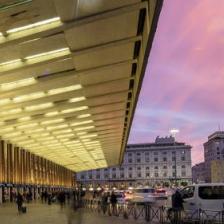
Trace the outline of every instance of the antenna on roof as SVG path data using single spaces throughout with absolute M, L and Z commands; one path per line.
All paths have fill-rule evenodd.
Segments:
M 221 131 L 220 124 L 219 122 L 218 127 L 218 131 Z

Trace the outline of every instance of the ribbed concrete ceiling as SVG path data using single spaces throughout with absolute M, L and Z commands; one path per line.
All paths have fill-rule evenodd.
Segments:
M 123 153 L 127 140 L 140 86 L 149 49 L 154 30 L 151 26 L 156 24 L 162 1 L 118 0 L 19 0 L 0 0 L 0 134 L 3 139 L 75 171 L 85 170 L 118 164 L 122 159 Z

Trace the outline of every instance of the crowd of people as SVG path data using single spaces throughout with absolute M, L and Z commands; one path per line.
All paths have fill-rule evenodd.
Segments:
M 108 192 L 104 191 L 100 191 L 86 192 L 80 189 L 73 191 L 57 191 L 59 192 L 46 191 L 46 190 L 40 193 L 40 200 L 42 203 L 50 205 L 57 202 L 60 206 L 62 211 L 65 207 L 70 208 L 70 212 L 68 214 L 68 220 L 72 220 L 73 218 L 74 211 L 82 207 L 83 199 L 87 199 L 91 201 L 97 200 L 99 204 L 104 215 L 108 212 L 112 215 L 117 215 L 118 210 L 117 209 L 118 200 L 116 192 L 112 191 Z M 183 209 L 183 200 L 180 193 L 177 189 L 176 191 L 172 196 L 172 208 L 168 212 L 168 216 L 172 220 L 179 220 L 181 212 Z M 19 214 L 26 212 L 26 208 L 23 203 L 28 203 L 33 200 L 32 193 L 26 192 L 22 194 L 19 191 L 16 197 L 16 201 L 18 209 Z
M 79 191 L 80 190 L 72 191 L 49 191 L 45 190 L 40 193 L 37 198 L 38 199 L 43 203 L 50 205 L 57 202 L 60 204 L 61 209 L 63 209 L 67 203 L 67 205 L 71 205 L 75 208 L 74 209 L 80 206 L 81 197 L 85 196 L 84 195 L 84 193 Z M 23 208 L 27 206 L 24 205 L 27 204 L 31 201 L 33 200 L 33 196 L 32 192 L 22 192 L 24 193 L 18 192 L 19 193 L 15 194 L 15 201 L 17 205 L 18 211 L 19 214 L 23 213 Z

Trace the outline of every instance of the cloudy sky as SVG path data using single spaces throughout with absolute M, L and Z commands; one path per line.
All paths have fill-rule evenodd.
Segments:
M 218 129 L 219 124 L 224 131 L 224 15 L 224 0 L 190 0 L 186 1 L 174 0 L 164 0 L 164 3 L 152 49 L 149 59 L 147 68 L 131 132 L 129 139 L 129 143 L 141 143 L 154 141 L 156 136 L 165 136 L 169 134 L 169 129 L 173 128 L 177 128 L 181 131 L 176 137 L 178 141 L 183 141 L 193 146 L 192 151 L 192 156 L 193 164 L 203 160 L 203 143 L 207 140 L 207 136 Z

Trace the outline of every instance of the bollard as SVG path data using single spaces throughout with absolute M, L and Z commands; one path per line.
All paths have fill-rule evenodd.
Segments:
M 163 224 L 164 222 L 164 208 L 162 205 L 159 209 L 160 215 L 159 214 L 160 223 Z
M 150 205 L 149 204 L 145 204 L 145 219 L 146 221 L 150 221 Z
M 224 210 L 222 210 L 221 213 L 221 223 L 224 223 Z

